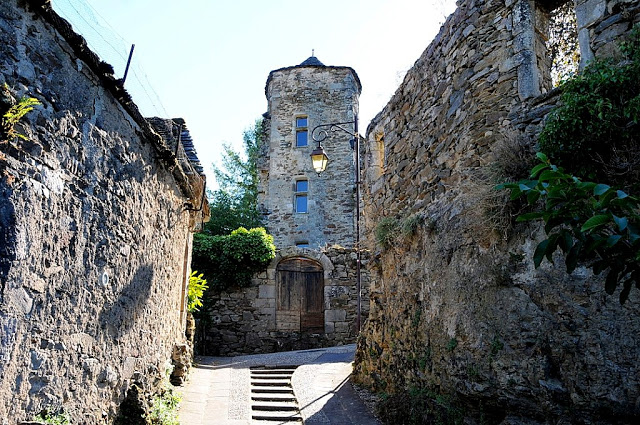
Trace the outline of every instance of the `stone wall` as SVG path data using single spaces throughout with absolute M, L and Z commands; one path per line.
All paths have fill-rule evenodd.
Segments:
M 321 251 L 292 247 L 280 250 L 266 271 L 256 276 L 250 287 L 230 292 L 206 293 L 206 310 L 198 314 L 198 321 L 196 343 L 196 353 L 202 355 L 218 355 L 229 356 L 241 354 L 263 353 L 331 346 L 354 343 L 357 335 L 356 321 L 357 313 L 356 253 L 352 250 L 335 246 Z M 278 314 L 277 306 L 276 266 L 283 260 L 301 257 L 311 259 L 321 264 L 324 271 L 324 333 L 278 330 L 276 318 Z M 367 253 L 362 253 L 362 322 L 366 319 L 369 310 L 368 297 L 369 278 Z
M 268 106 L 266 117 L 266 145 L 260 159 L 259 205 L 265 214 L 265 223 L 278 249 L 303 243 L 314 249 L 335 244 L 352 247 L 354 242 L 354 167 L 353 152 L 348 141 L 353 137 L 344 132 L 330 133 L 323 145 L 330 159 L 327 170 L 318 176 L 312 168 L 310 154 L 317 145 L 311 138 L 312 129 L 321 124 L 351 122 L 358 112 L 358 98 L 361 90 L 359 79 L 352 68 L 318 65 L 300 65 L 272 71 L 267 82 L 266 91 Z M 306 180 L 308 184 L 308 213 L 300 213 L 295 210 L 295 185 L 297 180 Z M 296 147 L 296 117 L 307 117 L 308 146 Z M 348 129 L 353 129 L 353 124 L 347 124 Z
M 14 139 L 0 146 L 4 158 L 0 162 L 0 251 L 3 255 L 0 300 L 0 424 L 13 424 L 30 418 L 42 409 L 63 407 L 77 424 L 112 423 L 128 390 L 134 383 L 147 392 L 153 391 L 169 367 L 173 346 L 184 341 L 185 299 L 192 230 L 203 217 L 199 209 L 204 180 L 185 165 L 178 164 L 171 150 L 143 119 L 106 64 L 100 62 L 68 24 L 51 11 L 47 2 L 7 0 L 0 3 L 0 84 L 7 84 L 2 100 L 4 108 L 21 96 L 32 96 L 42 102 L 15 128 L 28 139 Z
M 640 321 L 637 290 L 623 307 L 604 292 L 604 284 L 584 267 L 567 276 L 562 259 L 534 270 L 531 258 L 537 242 L 544 236 L 539 227 L 521 225 L 510 231 L 500 222 L 491 222 L 484 213 L 493 182 L 485 178 L 504 140 L 523 138 L 524 133 L 535 135 L 543 119 L 558 99 L 551 90 L 544 43 L 549 5 L 559 2 L 464 0 L 443 26 L 440 32 L 407 75 L 391 101 L 369 126 L 365 155 L 364 214 L 368 248 L 373 250 L 370 315 L 358 348 L 355 378 L 377 389 L 393 394 L 418 388 L 451 396 L 464 404 L 469 423 L 541 423 L 636 423 L 639 415 L 640 380 L 637 359 L 640 354 Z M 615 55 L 615 41 L 640 20 L 637 2 L 593 0 L 576 2 L 582 55 Z M 407 229 L 380 245 L 374 236 L 383 223 L 389 228 Z

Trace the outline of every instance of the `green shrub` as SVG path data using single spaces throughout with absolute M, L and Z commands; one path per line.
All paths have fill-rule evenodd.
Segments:
M 28 113 L 33 110 L 35 105 L 40 105 L 40 102 L 35 98 L 23 96 L 13 105 L 11 105 L 6 108 L 1 108 L 2 118 L 0 122 L 0 141 L 4 141 L 19 138 L 27 140 L 25 136 L 17 132 L 14 127 Z M 10 95 L 10 89 L 6 83 L 1 89 L 6 95 Z
M 625 60 L 601 59 L 592 61 L 582 73 L 568 80 L 562 86 L 561 105 L 551 113 L 539 138 L 539 148 L 554 163 L 585 179 L 605 182 L 628 188 L 637 187 L 640 168 L 640 27 L 636 26 L 631 33 L 629 40 L 620 46 Z
M 205 290 L 208 289 L 207 282 L 203 277 L 202 273 L 198 275 L 196 271 L 193 271 L 190 276 L 188 287 L 188 301 L 187 305 L 188 311 L 192 313 L 198 310 L 202 305 L 202 298 Z
M 380 220 L 377 225 L 374 232 L 375 239 L 378 244 L 383 248 L 388 248 L 392 245 L 400 230 L 400 225 L 397 219 L 390 217 L 385 217 Z
M 153 398 L 150 411 L 146 421 L 153 425 L 180 425 L 180 424 L 177 418 L 177 410 L 181 400 L 180 396 L 176 395 L 171 389 L 166 389 L 160 394 Z
M 253 274 L 264 269 L 275 256 L 275 247 L 272 236 L 267 234 L 264 228 L 246 229 L 241 227 L 233 231 L 230 235 L 222 236 L 213 236 L 201 234 L 194 235 L 194 243 L 192 261 L 192 267 L 202 272 L 211 286 L 219 291 L 232 287 L 245 287 L 250 285 Z
M 542 220 L 545 224 L 546 239 L 538 244 L 534 253 L 534 263 L 537 268 L 545 258 L 553 262 L 552 254 L 559 248 L 564 254 L 567 272 L 571 273 L 581 260 L 597 275 L 608 269 L 604 290 L 610 295 L 614 293 L 619 283 L 623 286 L 619 296 L 621 304 L 626 301 L 633 285 L 640 289 L 640 202 L 638 198 L 604 184 L 586 182 L 556 166 L 542 153 L 537 154 L 541 163 L 532 169 L 530 178 L 516 183 L 507 183 L 496 186 L 500 189 L 511 189 L 511 199 L 525 198 L 529 204 L 537 207 L 537 211 L 520 215 L 516 221 Z
M 56 411 L 52 411 L 45 409 L 37 415 L 33 417 L 33 421 L 35 421 L 53 425 L 70 425 L 71 421 L 69 416 L 64 410 L 60 409 Z
M 390 424 L 423 425 L 460 425 L 464 423 L 465 413 L 461 407 L 449 397 L 425 388 L 413 387 L 395 394 L 381 394 L 381 402 L 376 406 L 376 410 L 383 423 Z

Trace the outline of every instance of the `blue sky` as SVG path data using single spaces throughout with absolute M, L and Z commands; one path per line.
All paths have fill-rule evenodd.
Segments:
M 211 177 L 211 163 L 219 164 L 222 144 L 227 143 L 238 149 L 242 148 L 242 134 L 267 108 L 264 86 L 270 70 L 298 64 L 311 55 L 311 50 L 325 65 L 350 66 L 357 71 L 363 86 L 360 102 L 360 126 L 363 130 L 390 98 L 408 70 L 426 48 L 455 6 L 453 0 L 329 0 L 310 2 L 287 0 L 181 0 L 53 0 L 54 9 L 70 21 L 102 58 L 113 65 L 118 77 L 122 75 L 131 43 L 136 45 L 126 86 L 145 116 L 181 117 L 185 119 L 207 174 Z

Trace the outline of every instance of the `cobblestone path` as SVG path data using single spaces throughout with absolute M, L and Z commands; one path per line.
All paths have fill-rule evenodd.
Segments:
M 181 425 L 288 425 L 292 424 L 355 425 L 379 425 L 352 388 L 348 380 L 351 373 L 355 345 L 330 348 L 228 358 L 212 357 L 198 357 L 189 380 L 180 391 L 183 397 L 179 417 Z

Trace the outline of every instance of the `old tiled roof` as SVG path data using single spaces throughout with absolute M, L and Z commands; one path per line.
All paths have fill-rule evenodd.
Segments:
M 177 152 L 177 160 L 186 159 L 192 168 L 200 175 L 204 175 L 204 170 L 198 157 L 192 138 L 183 118 L 165 119 L 156 117 L 146 118 L 153 128 L 164 140 L 167 145 L 173 152 Z M 179 140 L 182 149 L 176 147 Z M 189 174 L 188 170 L 184 171 Z

